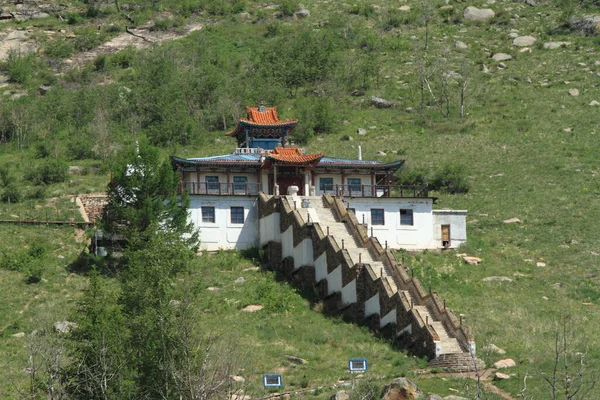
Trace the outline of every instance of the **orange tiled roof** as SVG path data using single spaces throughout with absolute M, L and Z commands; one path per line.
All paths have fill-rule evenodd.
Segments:
M 313 154 L 305 154 L 298 148 L 291 148 L 277 147 L 267 155 L 267 158 L 277 161 L 300 164 L 304 164 L 319 160 L 323 157 L 323 153 L 321 152 Z
M 237 127 L 228 133 L 229 136 L 240 132 L 240 123 L 244 123 L 244 125 L 265 126 L 274 126 L 272 127 L 284 126 L 297 123 L 299 119 L 289 119 L 282 121 L 279 118 L 276 106 L 272 107 L 265 107 L 264 113 L 260 111 L 259 107 L 253 107 L 247 106 L 247 118 L 240 118 Z

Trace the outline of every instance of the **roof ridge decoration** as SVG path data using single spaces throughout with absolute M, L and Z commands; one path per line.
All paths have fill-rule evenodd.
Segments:
M 269 107 L 256 107 L 246 106 L 247 114 L 247 118 L 239 118 L 236 127 L 231 131 L 226 134 L 236 136 L 243 132 L 245 127 L 256 128 L 288 128 L 290 132 L 297 124 L 299 120 L 297 119 L 292 119 L 280 120 L 277 110 L 277 106 Z

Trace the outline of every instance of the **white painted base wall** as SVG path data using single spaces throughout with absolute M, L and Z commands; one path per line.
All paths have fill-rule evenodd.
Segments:
M 222 249 L 232 249 L 243 250 L 259 246 L 258 201 L 257 197 L 235 196 L 198 196 L 190 195 L 190 205 L 188 219 L 200 230 L 200 250 L 214 251 Z M 230 213 L 231 207 L 244 207 L 244 224 L 232 224 Z M 202 222 L 202 206 L 207 207 L 214 207 L 215 213 L 215 222 Z

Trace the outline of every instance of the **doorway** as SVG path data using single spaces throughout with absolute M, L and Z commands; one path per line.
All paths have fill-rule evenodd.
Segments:
M 441 225 L 441 230 L 442 246 L 445 248 L 449 248 L 451 244 L 450 235 L 450 225 Z

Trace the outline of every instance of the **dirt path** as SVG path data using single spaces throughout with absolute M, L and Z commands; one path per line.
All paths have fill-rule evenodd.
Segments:
M 20 315 L 24 315 L 22 314 L 29 309 L 29 307 L 32 303 L 34 301 L 39 298 L 43 295 L 47 293 L 47 292 L 42 290 L 27 301 L 27 302 L 22 308 L 19 312 Z M 0 332 L 2 332 L 9 327 L 10 327 L 13 322 L 12 320 L 11 322 L 0 328 Z
M 129 46 L 138 49 L 148 48 L 156 44 L 171 40 L 182 38 L 195 31 L 202 29 L 204 25 L 200 23 L 193 23 L 186 26 L 181 32 L 163 31 L 152 31 L 150 26 L 144 26 L 137 28 L 127 28 L 127 32 L 122 33 L 103 44 L 88 51 L 77 54 L 72 58 L 65 61 L 69 68 L 83 65 L 93 61 L 100 55 L 105 54 L 113 54 Z

